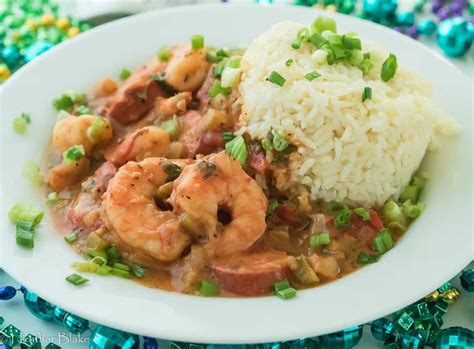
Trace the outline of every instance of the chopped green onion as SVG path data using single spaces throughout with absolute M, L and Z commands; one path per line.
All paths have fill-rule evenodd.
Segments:
M 222 135 L 222 139 L 226 140 L 224 141 L 229 141 L 233 139 L 234 137 L 233 132 L 223 132 Z
M 268 202 L 267 213 L 268 215 L 272 214 L 276 208 L 277 208 L 279 204 L 277 199 L 273 198 Z
M 425 209 L 425 204 L 423 203 L 412 204 L 411 200 L 408 200 L 403 203 L 402 208 L 403 214 L 407 217 L 411 219 L 417 219 Z
M 33 247 L 34 249 L 34 225 L 32 222 L 28 221 L 21 221 L 21 220 L 16 222 L 16 241 L 17 245 L 32 249 Z
M 71 233 L 64 237 L 64 239 L 68 244 L 72 244 L 76 242 L 78 240 L 78 236 L 77 233 L 73 232 L 71 232 Z
M 205 280 L 203 280 L 198 291 L 201 296 L 216 296 L 220 294 L 219 286 L 215 283 L 211 281 Z
M 345 48 L 351 50 L 361 50 L 361 40 L 357 38 L 348 36 L 347 35 L 343 35 L 342 38 L 342 43 Z
M 261 143 L 262 147 L 268 152 L 269 152 L 273 150 L 273 146 L 272 141 L 267 138 L 264 138 Z
M 291 44 L 291 48 L 295 49 L 299 49 L 301 46 L 301 42 L 298 40 L 297 40 Z
M 130 267 L 131 267 L 131 271 L 133 275 L 139 278 L 143 278 L 145 276 L 146 270 L 142 267 L 138 265 L 134 264 L 131 264 Z
M 220 48 L 222 49 L 219 49 L 216 53 L 217 56 L 224 57 L 229 57 L 229 50 L 225 48 Z
M 75 114 L 80 115 L 88 115 L 92 114 L 92 112 L 90 108 L 88 106 L 84 105 L 81 105 L 76 108 L 75 109 Z
M 273 284 L 273 290 L 276 291 L 280 291 L 291 287 L 290 282 L 289 284 L 288 280 L 284 280 Z
M 317 47 L 319 49 L 323 47 L 324 45 L 328 44 L 328 42 L 322 35 L 318 33 L 314 33 L 310 38 L 311 43 Z
M 297 33 L 297 38 L 298 42 L 308 42 L 310 39 L 311 34 L 309 29 L 305 28 L 301 28 Z
M 274 149 L 279 152 L 281 152 L 288 148 L 289 144 L 289 142 L 278 132 L 274 132 L 272 144 Z
M 113 268 L 117 269 L 126 270 L 124 271 L 129 271 L 132 269 L 127 265 L 122 263 L 116 262 L 117 263 L 113 263 Z
M 31 117 L 30 115 L 26 113 L 22 113 L 21 116 L 26 122 L 28 124 L 32 123 L 31 122 Z
M 213 63 L 217 63 L 221 62 L 224 58 L 225 57 L 209 54 L 211 53 L 207 53 L 206 56 L 207 61 Z
M 130 70 L 126 68 L 123 68 L 120 73 L 119 78 L 123 81 L 128 79 L 132 74 Z
M 400 198 L 399 198 L 401 202 L 410 201 L 414 203 L 418 202 L 419 190 L 420 192 L 419 187 L 411 185 L 409 185 L 404 189 L 400 195 Z
M 225 144 L 225 151 L 232 157 L 236 159 L 240 162 L 242 166 L 245 166 L 247 162 L 248 156 L 248 151 L 246 146 L 245 141 L 242 136 L 238 136 Z
M 370 214 L 365 208 L 359 207 L 354 209 L 354 212 L 361 217 L 363 221 L 369 221 L 371 219 Z
M 22 113 L 21 116 L 17 117 L 12 120 L 12 125 L 15 132 L 19 134 L 24 134 L 26 131 L 27 125 L 31 123 L 31 117 L 28 115 L 30 114 Z
M 46 200 L 46 201 L 48 204 L 52 204 L 57 202 L 58 200 L 59 202 L 59 196 L 57 192 L 51 192 L 47 195 Z
M 89 279 L 87 279 L 77 274 L 72 274 L 67 277 L 66 276 L 66 281 L 67 281 L 76 286 L 78 286 L 86 283 L 89 282 Z
M 106 121 L 102 118 L 100 117 L 96 117 L 86 131 L 86 135 L 89 141 L 93 144 L 95 144 L 99 142 L 103 133 L 105 130 Z
M 44 182 L 44 178 L 43 177 L 40 173 L 40 169 L 39 167 L 35 162 L 31 161 L 27 161 L 23 166 L 22 171 L 22 175 L 29 180 L 35 185 L 40 185 Z
M 389 250 L 393 247 L 393 242 L 390 231 L 386 228 L 384 228 L 379 231 L 379 233 L 375 236 L 374 241 L 374 245 L 376 250 L 379 254 L 383 254 Z
M 109 246 L 110 245 L 95 232 L 91 232 L 88 236 L 87 239 L 87 247 L 93 250 L 101 251 L 105 251 Z
M 275 294 L 280 298 L 284 300 L 287 300 L 295 297 L 297 293 L 297 292 L 294 288 L 290 287 L 277 291 L 275 291 Z
M 159 126 L 161 129 L 168 133 L 171 139 L 176 139 L 179 135 L 181 131 L 181 128 L 180 123 L 176 115 L 172 115 L 174 116 L 172 118 L 161 123 Z
M 20 221 L 25 221 L 30 222 L 35 226 L 40 223 L 44 215 L 43 211 L 32 205 L 15 204 L 10 210 L 8 214 L 9 220 L 14 224 Z
M 219 94 L 223 94 L 221 95 L 227 96 L 231 93 L 231 89 L 229 88 L 223 88 L 221 85 L 221 81 L 217 79 L 214 82 L 213 86 L 209 89 L 209 96 L 212 98 L 216 97 Z M 222 71 L 221 74 L 222 76 Z
M 371 59 L 370 54 L 371 53 L 366 53 L 363 55 L 363 59 L 362 61 L 358 67 L 361 69 L 364 74 L 368 73 L 373 67 L 374 65 Z
M 286 81 L 286 79 L 278 73 L 276 71 L 272 71 L 269 76 L 269 77 L 266 78 L 266 81 L 269 81 L 281 87 L 282 86 L 283 86 Z
M 407 231 L 407 227 L 406 225 L 401 223 L 398 221 L 392 221 L 387 224 L 387 228 L 391 230 L 389 231 L 397 232 L 401 234 L 402 234 Z
M 417 187 L 418 187 L 420 191 L 423 189 L 426 183 L 426 181 L 417 177 L 418 176 L 413 176 L 410 181 L 410 185 Z
M 59 111 L 61 110 L 70 111 L 74 104 L 73 100 L 69 94 L 65 94 L 60 97 L 56 99 L 53 100 L 53 105 L 56 110 Z
M 224 88 L 233 88 L 237 86 L 239 84 L 241 75 L 241 69 L 239 68 L 232 68 L 228 66 L 226 66 L 221 75 L 221 86 Z
M 129 279 L 131 276 L 130 272 L 119 268 L 112 268 L 111 273 L 116 276 L 123 278 Z
M 227 63 L 227 66 L 231 68 L 238 68 L 240 67 L 240 63 L 242 58 L 242 56 L 238 55 L 230 57 Z
M 100 257 L 106 260 L 107 260 L 107 255 L 105 251 L 101 251 L 96 249 L 91 248 L 87 248 L 86 251 L 86 255 L 91 258 Z
M 170 59 L 172 52 L 171 54 L 171 49 L 167 46 L 163 46 L 158 50 L 156 55 L 158 60 L 162 62 L 168 61 Z
M 225 61 L 223 61 L 213 67 L 213 76 L 216 78 L 220 78 L 221 75 L 226 66 Z
M 304 76 L 306 80 L 311 81 L 321 76 L 322 75 L 317 72 L 318 71 L 313 71 L 309 73 L 308 73 Z
M 288 59 L 285 63 L 286 66 L 289 67 L 293 64 L 294 60 L 293 62 L 293 59 Z
M 122 259 L 119 251 L 116 246 L 113 246 L 108 249 L 107 249 L 106 253 L 108 262 L 109 263 L 112 265 L 117 262 L 120 262 Z
M 397 70 L 398 65 L 396 56 L 392 54 L 389 55 L 389 56 L 384 62 L 382 66 L 381 73 L 381 77 L 384 82 L 386 82 L 393 78 Z
M 336 215 L 341 212 L 347 210 L 348 210 L 348 206 L 344 203 L 340 202 L 332 201 L 325 205 L 325 211 L 332 214 Z
M 74 163 L 75 161 L 79 161 L 85 154 L 85 150 L 82 144 L 80 145 L 76 145 L 71 147 L 63 153 L 63 163 L 67 165 L 70 164 Z
M 360 252 L 357 258 L 357 262 L 360 264 L 365 264 L 363 265 L 374 263 L 378 261 L 380 257 L 378 256 L 380 255 L 375 255 L 364 252 Z
M 99 265 L 90 261 L 91 262 L 77 263 L 73 263 L 72 267 L 77 271 L 79 272 L 92 273 L 96 273 L 97 271 L 100 267 Z
M 107 260 L 104 258 L 100 256 L 95 256 L 97 257 L 92 258 L 91 262 L 97 264 L 98 266 L 102 266 L 107 264 Z
M 102 265 L 96 272 L 96 274 L 103 276 L 107 275 L 112 271 L 112 267 L 111 267 L 107 265 Z
M 86 99 L 86 94 L 84 93 L 71 92 L 67 94 L 71 97 L 71 98 L 74 103 L 81 103 L 85 101 Z
M 339 229 L 343 229 L 349 226 L 352 216 L 352 212 L 350 209 L 346 209 L 337 214 L 337 215 L 334 222 L 336 228 Z
M 390 200 L 383 205 L 382 209 L 382 213 L 385 219 L 389 222 L 397 221 L 403 224 L 405 223 L 405 217 L 404 217 L 401 209 L 398 204 L 391 200 Z
M 193 35 L 191 39 L 192 47 L 194 50 L 198 50 L 204 48 L 204 37 L 201 35 Z
M 318 16 L 311 26 L 312 31 L 315 33 L 322 33 L 325 31 L 330 31 L 336 34 L 337 30 L 336 22 L 331 18 L 320 16 Z
M 331 241 L 329 233 L 325 232 L 327 233 L 323 233 L 316 235 L 311 236 L 310 241 L 310 246 L 313 248 L 315 248 L 319 246 L 328 245 Z
M 372 89 L 369 87 L 365 87 L 363 91 L 362 98 L 362 102 L 365 102 L 365 100 L 370 99 L 372 99 Z

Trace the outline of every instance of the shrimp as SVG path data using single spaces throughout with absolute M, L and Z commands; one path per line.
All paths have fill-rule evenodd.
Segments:
M 90 163 L 90 159 L 84 157 L 79 160 L 68 164 L 63 163 L 56 166 L 49 171 L 48 178 L 48 182 L 53 190 L 59 192 L 63 190 L 69 186 L 75 183 L 79 180 L 86 174 L 89 169 Z
M 71 147 L 77 145 L 83 145 L 86 155 L 90 155 L 94 147 L 98 142 L 88 136 L 88 129 L 98 117 L 93 115 L 84 115 L 78 116 L 68 115 L 67 117 L 61 120 L 56 123 L 53 132 L 53 138 L 52 142 L 61 152 L 65 151 Z M 100 143 L 108 141 L 112 138 L 112 127 L 110 121 L 105 118 L 99 118 L 104 122 L 102 126 L 102 132 L 100 136 Z
M 118 166 L 122 165 L 129 161 L 140 161 L 150 157 L 158 157 L 165 156 L 168 152 L 170 145 L 170 139 L 168 133 L 156 126 L 146 126 L 128 135 L 122 143 L 111 153 L 106 153 L 106 159 Z
M 246 174 L 237 160 L 232 159 L 224 152 L 211 155 L 196 163 L 185 167 L 181 175 L 175 180 L 170 202 L 177 213 L 186 213 L 189 218 L 203 229 L 207 234 L 207 241 L 205 245 L 208 254 L 212 257 L 224 256 L 247 250 L 262 236 L 266 228 L 266 219 L 267 199 L 262 190 L 253 179 Z M 219 209 L 228 211 L 232 218 L 228 224 L 220 226 L 217 216 Z
M 192 49 L 189 44 L 183 44 L 174 48 L 172 57 L 165 70 L 165 82 L 179 92 L 188 91 L 195 91 L 201 86 L 206 78 L 210 65 L 206 58 L 206 49 L 196 50 Z
M 173 96 L 168 98 L 159 97 L 157 98 L 156 109 L 157 112 L 165 117 L 170 117 L 177 113 L 186 111 L 187 105 L 191 102 L 192 98 L 191 92 L 180 92 Z
M 178 223 L 178 217 L 174 212 L 160 210 L 155 201 L 155 197 L 158 187 L 168 182 L 168 177 L 171 173 L 170 169 L 174 171 L 178 170 L 177 166 L 188 163 L 186 160 L 172 162 L 164 158 L 148 158 L 140 162 L 129 162 L 120 168 L 116 174 L 110 181 L 102 202 L 102 218 L 112 234 L 136 251 L 163 262 L 170 262 L 178 258 L 190 244 L 191 240 L 189 235 L 182 231 Z

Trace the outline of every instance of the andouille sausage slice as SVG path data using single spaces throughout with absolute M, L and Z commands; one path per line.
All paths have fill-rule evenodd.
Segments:
M 227 257 L 223 259 L 216 260 L 212 265 L 212 270 L 221 288 L 229 292 L 246 296 L 260 295 L 271 292 L 273 284 L 288 278 L 290 271 L 287 262 L 288 257 L 285 253 L 277 251 L 267 251 L 269 252 L 252 253 L 243 255 Z

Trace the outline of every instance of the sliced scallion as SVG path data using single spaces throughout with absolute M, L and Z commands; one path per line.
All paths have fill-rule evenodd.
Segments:
M 372 99 L 372 89 L 369 87 L 365 87 L 362 94 L 362 102 L 365 102 L 365 100 L 370 99 Z
M 285 63 L 286 66 L 289 67 L 293 64 L 294 60 L 293 62 L 293 59 L 288 59 Z
M 369 211 L 368 212 L 365 208 L 359 207 L 354 209 L 354 212 L 361 217 L 363 221 L 369 221 L 371 218 Z
M 35 226 L 40 223 L 44 215 L 44 212 L 38 208 L 32 205 L 15 204 L 10 210 L 8 214 L 9 219 L 12 223 L 16 223 L 19 221 L 25 221 L 30 222 Z
M 403 203 L 402 207 L 402 211 L 405 216 L 413 220 L 418 218 L 424 210 L 425 209 L 425 205 L 424 203 L 420 203 L 412 204 L 411 200 L 408 200 Z
M 236 159 L 240 162 L 242 166 L 245 166 L 247 162 L 248 158 L 248 151 L 246 146 L 245 141 L 242 136 L 238 136 L 233 139 L 225 144 L 225 151 L 232 157 Z
M 325 232 L 326 233 L 323 233 L 311 236 L 310 241 L 310 246 L 313 248 L 315 248 L 319 246 L 328 245 L 331 241 L 329 233 Z
M 206 297 L 219 295 L 220 291 L 219 286 L 215 283 L 211 281 L 205 280 L 204 279 L 201 283 L 198 293 L 202 296 L 206 296 Z
M 167 46 L 163 46 L 158 50 L 156 55 L 158 60 L 162 62 L 168 61 L 171 57 L 171 49 Z
M 22 175 L 27 179 L 33 183 L 35 185 L 40 185 L 44 182 L 44 178 L 43 177 L 40 173 L 40 169 L 38 165 L 35 162 L 31 161 L 27 161 L 23 166 L 22 171 Z
M 334 33 L 338 32 L 337 31 L 337 28 L 335 20 L 331 18 L 320 16 L 318 16 L 311 26 L 312 31 L 315 33 L 322 33 L 325 31 L 330 31 Z
M 337 215 L 334 222 L 336 228 L 339 229 L 343 229 L 349 226 L 352 216 L 352 212 L 350 209 L 346 209 L 337 214 Z
M 284 300 L 286 300 L 294 298 L 296 296 L 297 292 L 294 288 L 290 287 L 288 287 L 288 288 L 277 291 L 275 291 L 275 294 L 280 298 Z
M 89 282 L 89 279 L 87 279 L 77 274 L 72 274 L 67 277 L 66 276 L 66 281 L 76 286 L 79 286 Z
M 280 132 L 274 132 L 273 137 L 272 143 L 273 147 L 276 151 L 281 152 L 288 148 L 289 144 L 289 143 Z
M 318 71 L 313 71 L 309 73 L 308 73 L 304 76 L 306 80 L 311 81 L 321 76 L 322 75 L 317 72 Z
M 143 278 L 145 276 L 146 270 L 142 267 L 138 265 L 134 264 L 131 264 L 130 267 L 131 267 L 131 271 L 133 275 L 139 278 Z
M 198 50 L 204 48 L 204 37 L 201 35 L 196 34 L 192 36 L 191 41 L 192 47 L 194 50 Z
M 71 147 L 63 153 L 63 163 L 67 165 L 70 164 L 74 163 L 75 161 L 79 161 L 85 154 L 85 150 L 83 146 L 84 145 L 76 145 Z
M 209 96 L 212 98 L 216 97 L 219 94 L 223 94 L 221 95 L 228 96 L 231 92 L 231 88 L 226 88 L 222 87 L 221 82 L 220 80 L 216 79 L 214 82 L 213 86 L 209 89 Z
M 286 79 L 277 72 L 276 71 L 272 71 L 268 77 L 267 76 L 266 80 L 275 84 L 281 87 L 282 86 L 283 86 L 286 81 Z
M 17 221 L 16 224 L 16 241 L 17 245 L 32 249 L 33 247 L 34 249 L 34 225 L 32 222 L 28 221 Z
M 120 73 L 119 78 L 123 81 L 128 79 L 132 74 L 130 70 L 126 68 L 123 68 Z
M 360 264 L 365 264 L 363 265 L 374 263 L 378 261 L 380 257 L 379 256 L 379 255 L 370 254 L 366 252 L 360 252 L 357 258 L 357 262 Z
M 119 277 L 129 279 L 131 276 L 130 272 L 119 268 L 115 268 L 113 267 L 111 271 L 112 274 Z
M 180 135 L 181 129 L 180 123 L 176 115 L 173 115 L 173 117 L 163 122 L 159 125 L 160 128 L 169 134 L 170 138 L 175 139 Z
M 78 240 L 78 236 L 76 232 L 72 232 L 70 233 L 64 237 L 64 239 L 68 244 L 72 244 L 76 242 Z
M 240 64 L 242 57 L 243 56 L 238 55 L 230 57 L 227 63 L 227 66 L 233 68 L 239 68 L 240 66 Z
M 382 66 L 381 73 L 381 77 L 384 82 L 388 82 L 389 80 L 393 78 L 397 70 L 398 65 L 396 56 L 392 54 L 389 55 L 389 56 L 384 62 Z
M 277 199 L 273 198 L 268 202 L 267 213 L 268 215 L 272 214 L 276 208 L 277 208 L 279 204 Z

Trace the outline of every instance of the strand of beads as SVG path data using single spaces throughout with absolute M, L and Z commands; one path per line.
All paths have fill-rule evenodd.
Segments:
M 38 1 L 24 0 L 7 0 L 0 3 L 0 82 L 4 81 L 16 70 L 23 65 L 46 51 L 55 45 L 88 29 L 89 25 L 78 21 L 68 17 L 63 17 L 59 16 L 59 7 L 55 2 L 47 0 Z

